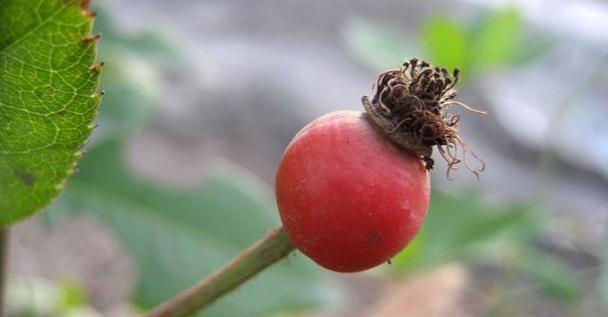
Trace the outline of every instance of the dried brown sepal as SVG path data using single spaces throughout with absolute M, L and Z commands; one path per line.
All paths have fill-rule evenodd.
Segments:
M 447 176 L 450 180 L 450 172 L 457 169 L 461 163 L 478 178 L 480 172 L 486 168 L 484 162 L 468 149 L 458 132 L 459 115 L 447 113 L 451 105 L 457 105 L 471 112 L 484 115 L 487 113 L 472 108 L 460 102 L 454 100 L 457 94 L 454 88 L 459 79 L 459 70 L 455 69 L 451 74 L 444 68 L 435 67 L 424 61 L 415 58 L 404 63 L 402 67 L 390 70 L 379 75 L 373 87 L 372 97 L 364 96 L 362 102 L 373 125 L 379 129 L 391 140 L 404 149 L 419 154 L 426 165 L 427 169 L 432 169 L 434 164 L 432 157 L 432 147 L 436 146 L 439 153 L 448 165 Z M 472 167 L 467 160 L 467 152 L 479 162 L 480 167 L 476 168 Z

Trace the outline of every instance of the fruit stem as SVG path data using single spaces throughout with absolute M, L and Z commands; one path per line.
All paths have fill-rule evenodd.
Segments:
M 218 298 L 235 288 L 263 270 L 285 257 L 296 249 L 281 226 L 268 232 L 264 238 L 260 240 L 238 255 L 223 267 L 211 275 L 149 312 L 142 317 L 180 317 L 189 316 L 206 307 Z
M 9 227 L 0 227 L 0 317 L 6 316 L 5 308 L 6 300 L 5 298 L 8 269 L 8 260 L 9 238 L 10 233 L 9 231 Z

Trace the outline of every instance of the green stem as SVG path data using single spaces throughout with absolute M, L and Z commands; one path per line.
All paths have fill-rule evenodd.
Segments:
M 9 227 L 0 227 L 0 317 L 4 317 L 6 314 L 6 301 L 5 297 L 8 269 L 7 271 L 8 260 L 9 238 Z
M 206 307 L 221 296 L 237 287 L 258 273 L 286 256 L 295 249 L 295 248 L 281 226 L 271 231 L 263 238 L 241 253 L 222 268 L 190 288 L 149 312 L 142 317 L 182 317 L 189 316 Z

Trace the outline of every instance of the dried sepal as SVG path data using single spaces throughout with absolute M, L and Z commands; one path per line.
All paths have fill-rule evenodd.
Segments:
M 372 97 L 363 96 L 362 101 L 371 122 L 395 143 L 406 150 L 413 152 L 421 156 L 426 165 L 427 169 L 432 169 L 434 164 L 432 157 L 432 147 L 436 146 L 439 153 L 448 165 L 446 178 L 450 179 L 450 172 L 457 169 L 461 163 L 478 178 L 480 172 L 484 170 L 485 166 L 484 162 L 476 156 L 474 152 L 470 151 L 458 132 L 459 115 L 448 113 L 449 108 L 454 105 L 459 106 L 468 111 L 478 114 L 487 114 L 453 99 L 458 95 L 454 87 L 459 79 L 459 70 L 455 68 L 451 74 L 447 69 L 436 67 L 424 61 L 414 58 L 407 62 L 401 67 L 387 71 L 379 75 L 374 84 Z M 476 168 L 472 167 L 467 159 L 467 152 L 480 163 L 480 167 Z

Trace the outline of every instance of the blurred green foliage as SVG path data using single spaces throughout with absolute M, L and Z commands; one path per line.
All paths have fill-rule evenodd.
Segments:
M 213 167 L 208 180 L 202 187 L 192 190 L 182 190 L 167 188 L 136 177 L 122 163 L 122 145 L 118 142 L 109 142 L 98 146 L 89 152 L 80 164 L 81 172 L 73 178 L 64 194 L 46 215 L 55 222 L 67 213 L 86 213 L 100 219 L 113 229 L 128 246 L 137 263 L 139 274 L 135 302 L 145 308 L 151 308 L 168 299 L 220 267 L 243 249 L 264 235 L 266 231 L 278 224 L 275 207 L 265 186 L 243 171 L 227 165 Z M 294 258 L 270 268 L 258 277 L 224 298 L 208 310 L 202 316 L 256 316 L 283 309 L 302 309 L 322 303 L 328 294 L 321 283 L 320 274 L 309 261 L 304 262 Z
M 484 202 L 479 195 L 471 193 L 447 194 L 434 191 L 430 209 L 420 232 L 406 249 L 394 258 L 392 269 L 398 272 L 406 272 L 454 261 L 462 261 L 473 264 L 494 266 L 519 273 L 531 279 L 537 289 L 547 295 L 564 300 L 575 300 L 579 294 L 580 283 L 573 275 L 574 269 L 562 263 L 560 259 L 547 255 L 545 251 L 535 246 L 535 239 L 543 232 L 544 221 L 538 208 L 527 206 L 496 206 Z
M 90 308 L 87 298 L 85 288 L 79 281 L 73 280 L 60 280 L 55 282 L 51 282 L 43 279 L 20 276 L 12 276 L 7 287 L 7 294 L 8 312 L 10 316 L 31 317 L 54 316 L 61 316 L 96 317 L 100 315 Z
M 498 208 L 481 203 L 479 195 L 471 193 L 460 193 L 456 195 L 445 194 L 440 192 L 433 192 L 430 209 L 420 232 L 408 248 L 394 259 L 395 268 L 404 269 L 434 265 L 460 259 L 477 259 L 484 256 L 491 258 L 495 257 L 495 249 L 506 243 L 511 244 L 513 238 L 520 239 L 530 238 L 538 227 L 540 220 L 528 208 L 522 207 Z
M 361 19 L 348 24 L 344 32 L 346 41 L 356 56 L 369 66 L 379 71 L 398 66 L 405 60 L 416 56 L 439 66 L 449 68 L 461 68 L 464 79 L 474 73 L 519 65 L 532 61 L 548 51 L 552 39 L 544 38 L 526 39 L 524 32 L 524 23 L 518 11 L 512 8 L 487 12 L 475 22 L 459 22 L 446 15 L 435 15 L 423 21 L 419 33 L 414 34 L 396 31 L 394 27 L 382 26 Z
M 423 23 L 421 41 L 431 63 L 452 69 L 457 67 L 461 69 L 464 74 L 515 65 L 516 57 L 523 48 L 522 41 L 522 22 L 518 11 L 514 9 L 507 9 L 489 13 L 474 24 L 459 23 L 446 16 L 439 16 L 431 18 Z
M 484 68 L 499 67 L 511 64 L 518 51 L 522 50 L 522 21 L 519 12 L 515 9 L 508 9 L 489 13 L 482 21 L 475 25 L 468 39 L 471 51 L 471 64 Z
M 89 305 L 88 304 L 88 301 L 85 288 L 79 281 L 71 279 L 62 281 L 59 285 L 60 296 L 58 297 L 61 299 L 60 303 L 61 307 L 68 308 L 75 308 Z
M 456 23 L 445 17 L 436 17 L 426 21 L 422 27 L 422 43 L 429 55 L 429 58 L 434 64 L 451 69 L 458 67 L 467 74 L 470 62 L 469 46 L 467 35 L 462 25 Z
M 418 55 L 418 51 L 414 51 L 415 46 L 408 42 L 401 33 L 393 31 L 390 27 L 380 25 L 359 19 L 351 22 L 344 31 L 344 37 L 351 49 L 358 58 L 367 65 L 372 68 L 380 70 L 388 69 L 396 66 L 403 62 L 404 58 Z

